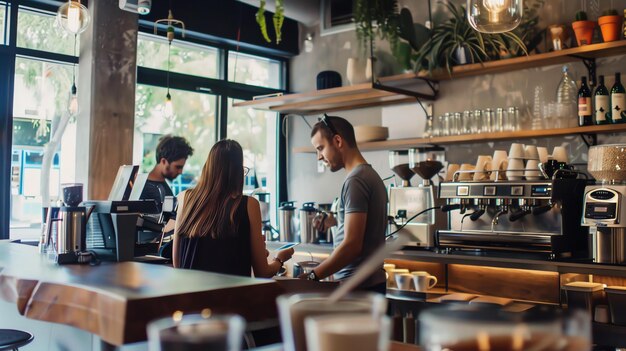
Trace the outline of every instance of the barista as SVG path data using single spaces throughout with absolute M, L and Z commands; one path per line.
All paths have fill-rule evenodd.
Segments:
M 356 144 L 353 126 L 344 118 L 324 115 L 320 122 L 314 125 L 311 134 L 311 142 L 317 151 L 318 159 L 324 161 L 333 173 L 345 167 L 347 174 L 342 187 L 336 220 L 334 216 L 314 223 L 317 229 L 322 231 L 333 225 L 337 224 L 337 230 L 334 236 L 334 249 L 331 255 L 308 275 L 300 277 L 312 280 L 319 280 L 334 274 L 335 279 L 343 280 L 351 276 L 364 260 L 385 243 L 387 211 L 387 192 L 381 178 L 361 154 Z M 386 280 L 385 273 L 382 269 L 383 261 L 380 265 L 381 269 L 375 272 L 360 285 L 359 289 L 384 293 L 386 289 Z
M 140 196 L 141 200 L 152 199 L 157 201 L 159 211 L 166 196 L 173 196 L 173 192 L 167 183 L 166 179 L 172 181 L 182 173 L 187 160 L 193 153 L 193 149 L 185 138 L 177 136 L 165 135 L 159 139 L 159 142 L 156 148 L 156 164 L 149 174 L 144 188 Z

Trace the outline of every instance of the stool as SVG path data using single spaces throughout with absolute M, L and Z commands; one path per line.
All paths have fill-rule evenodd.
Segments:
M 18 348 L 26 345 L 30 343 L 34 339 L 33 335 L 27 332 L 17 330 L 7 329 L 0 329 L 0 351 L 9 350 L 18 350 Z

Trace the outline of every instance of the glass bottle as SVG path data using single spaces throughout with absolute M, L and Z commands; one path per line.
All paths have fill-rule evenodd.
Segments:
M 610 110 L 611 108 L 609 92 L 604 84 L 604 76 L 600 74 L 598 86 L 595 88 L 593 104 L 594 108 L 594 118 L 596 124 L 608 124 L 612 123 L 610 115 Z
M 615 74 L 615 83 L 611 90 L 611 118 L 614 123 L 622 123 L 626 122 L 626 92 L 623 85 L 621 83 L 621 76 L 619 72 Z
M 592 109 L 591 92 L 587 84 L 587 77 L 581 77 L 581 86 L 578 92 L 578 126 L 587 126 L 593 124 L 592 113 Z
M 562 77 L 558 85 L 556 96 L 556 107 L 558 111 L 556 117 L 561 118 L 567 118 L 571 116 L 575 113 L 577 106 L 577 96 L 578 88 L 576 82 L 569 73 L 569 69 L 567 65 L 562 66 Z

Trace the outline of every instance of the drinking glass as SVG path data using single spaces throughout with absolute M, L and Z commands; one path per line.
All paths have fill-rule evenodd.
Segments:
M 495 115 L 493 110 L 490 108 L 488 108 L 483 111 L 483 127 L 482 125 L 483 132 L 489 133 L 490 132 L 495 132 L 492 128 L 495 119 Z
M 209 350 L 230 351 L 239 351 L 243 349 L 241 344 L 245 327 L 245 322 L 243 318 L 237 315 L 231 315 L 211 316 L 209 312 L 203 310 L 203 314 L 196 314 L 184 315 L 179 312 L 170 317 L 160 319 L 150 322 L 147 327 L 149 351 L 205 351 Z
M 563 312 L 554 308 L 537 308 L 531 311 L 523 313 L 515 313 L 503 311 L 499 306 L 461 305 L 452 305 L 444 307 L 436 308 L 424 311 L 420 315 L 420 341 L 425 351 L 446 350 L 456 351 L 465 350 L 471 351 L 488 350 L 508 351 L 519 350 L 533 350 L 550 351 L 554 350 L 583 351 L 591 351 L 591 321 L 590 316 L 581 311 Z
M 477 109 L 473 111 L 473 121 L 474 119 L 473 125 L 475 125 L 476 129 L 476 133 L 481 133 L 486 132 L 485 127 L 483 123 L 483 117 L 482 110 L 478 109 Z
M 433 137 L 438 137 L 442 135 L 442 124 L 443 116 L 441 115 L 438 116 L 433 118 L 433 129 L 432 133 Z
M 501 132 L 505 131 L 505 121 L 506 117 L 505 116 L 505 112 L 503 108 L 497 108 L 496 110 L 494 123 L 492 129 L 492 130 L 497 132 Z
M 465 110 L 462 115 L 462 119 L 463 129 L 462 133 L 464 134 L 468 134 L 475 133 L 475 132 L 472 125 L 473 119 L 473 114 L 470 110 Z
M 443 121 L 442 136 L 447 136 L 451 135 L 452 121 L 453 123 L 452 118 L 450 113 L 445 113 L 443 117 Z
M 312 317 L 305 318 L 305 327 L 308 351 L 341 351 L 348 350 L 371 351 L 384 351 L 388 350 L 390 341 L 390 321 L 389 317 L 382 315 L 376 318 L 368 314 L 340 314 Z
M 454 135 L 459 135 L 463 134 L 462 114 L 460 112 L 456 112 L 455 114 L 454 112 L 454 124 L 455 126 L 454 131 Z
M 307 351 L 307 343 L 304 322 L 307 317 L 336 314 L 367 314 L 375 318 L 379 318 L 386 313 L 387 303 L 384 295 L 372 293 L 357 293 L 351 294 L 334 303 L 328 302 L 328 294 L 314 293 L 306 293 L 308 294 L 282 295 L 277 298 L 282 339 L 286 351 Z

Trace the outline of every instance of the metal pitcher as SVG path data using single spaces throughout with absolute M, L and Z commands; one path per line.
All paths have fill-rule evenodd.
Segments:
M 295 216 L 295 207 L 293 201 L 286 202 L 282 202 L 278 210 L 279 216 L 279 221 L 280 241 L 285 242 L 295 242 L 299 241 L 297 228 L 297 224 Z
M 302 209 L 299 209 L 300 229 L 300 239 L 302 243 L 317 243 L 317 231 L 314 227 L 312 222 L 317 213 L 314 202 L 307 202 L 303 204 Z

